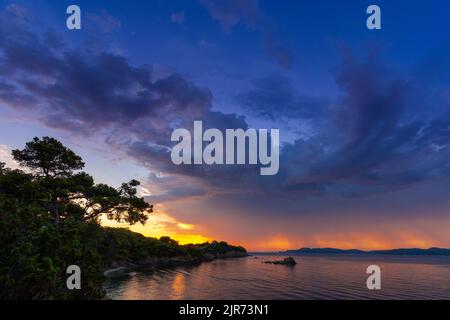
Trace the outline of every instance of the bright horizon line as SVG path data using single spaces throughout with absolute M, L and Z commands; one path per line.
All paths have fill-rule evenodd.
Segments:
M 159 238 L 163 236 L 167 236 L 177 241 L 182 245 L 193 244 L 216 241 L 224 241 L 231 245 L 244 247 L 249 253 L 273 253 L 284 252 L 292 250 L 309 249 L 326 249 L 349 250 L 357 250 L 366 252 L 377 251 L 383 251 L 407 249 L 416 249 L 425 250 L 434 248 L 450 250 L 450 248 L 435 246 L 411 246 L 389 247 L 370 248 L 362 249 L 355 247 L 348 248 L 328 246 L 305 246 L 288 248 L 257 250 L 247 249 L 245 244 L 239 243 L 235 241 L 229 241 L 225 239 L 215 239 L 197 234 L 178 234 L 169 232 L 158 234 L 151 234 L 142 230 L 137 230 L 131 226 L 125 226 L 113 225 L 106 223 L 102 223 L 103 226 L 117 228 L 125 228 L 149 238 Z
M 276 253 L 281 252 L 294 251 L 304 249 L 333 249 L 345 251 L 356 250 L 365 252 L 380 251 L 401 250 L 412 250 L 416 249 L 420 250 L 439 249 L 450 250 L 450 248 L 436 247 L 392 247 L 388 249 L 358 249 L 356 248 L 346 249 L 334 247 L 301 247 L 303 248 L 293 249 L 278 250 L 258 251 L 254 251 L 250 250 L 247 252 L 252 253 Z

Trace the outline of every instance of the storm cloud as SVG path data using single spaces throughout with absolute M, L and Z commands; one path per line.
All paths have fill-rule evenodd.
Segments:
M 255 116 L 270 120 L 286 117 L 294 121 L 310 121 L 315 126 L 310 136 L 298 138 L 294 143 L 283 143 L 280 164 L 280 173 L 274 177 L 260 177 L 254 166 L 174 166 L 170 159 L 170 134 L 175 127 L 190 128 L 194 120 L 203 120 L 205 127 L 224 129 L 250 127 L 243 115 L 229 114 L 213 109 L 214 97 L 210 89 L 196 84 L 186 76 L 175 72 L 162 77 L 156 75 L 151 65 L 135 65 L 122 55 L 68 46 L 62 36 L 53 32 L 34 33 L 20 15 L 9 16 L 0 30 L 0 103 L 16 112 L 33 114 L 36 120 L 49 127 L 63 130 L 82 137 L 101 136 L 112 149 L 122 152 L 152 172 L 158 172 L 176 177 L 176 184 L 162 184 L 168 187 L 159 193 L 159 199 L 163 201 L 192 196 L 206 196 L 209 190 L 214 190 L 214 195 L 230 199 L 250 193 L 261 196 L 258 206 L 265 206 L 265 201 L 282 205 L 268 195 L 279 197 L 286 204 L 286 197 L 293 199 L 289 211 L 295 211 L 296 203 L 305 198 L 322 196 L 361 197 L 403 189 L 428 181 L 447 178 L 450 172 L 448 140 L 450 132 L 449 103 L 448 98 L 418 76 L 413 79 L 390 68 L 381 58 L 372 56 L 362 57 L 344 52 L 334 75 L 340 94 L 332 101 L 319 101 L 315 98 L 298 94 L 289 77 L 269 76 L 253 84 L 253 89 L 240 95 L 238 100 L 246 110 Z M 228 32 L 241 21 L 249 27 L 258 27 L 262 18 L 256 1 L 247 2 L 245 10 L 237 12 L 237 3 L 218 4 L 209 0 L 201 1 Z M 243 201 L 255 205 L 254 201 L 244 196 Z M 193 184 L 183 186 L 183 180 Z M 149 178 L 149 182 L 159 181 Z

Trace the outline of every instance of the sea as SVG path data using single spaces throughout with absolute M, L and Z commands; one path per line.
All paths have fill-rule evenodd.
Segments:
M 267 261 L 283 260 L 286 255 L 256 253 L 248 257 L 207 262 L 196 266 L 180 267 L 150 271 L 139 269 L 107 280 L 104 285 L 108 299 L 127 300 L 303 300 L 358 300 L 375 299 L 379 300 L 450 299 L 450 256 L 412 256 L 349 254 L 291 255 L 298 263 L 294 266 L 263 263 Z M 370 290 L 367 285 L 368 274 L 366 269 L 373 264 L 380 267 L 380 289 Z

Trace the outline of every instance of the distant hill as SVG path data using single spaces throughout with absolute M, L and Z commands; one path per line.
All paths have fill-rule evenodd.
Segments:
M 332 248 L 303 248 L 295 250 L 288 250 L 283 253 L 290 254 L 373 254 L 396 255 L 431 255 L 450 256 L 450 249 L 438 248 L 421 249 L 417 248 L 396 249 L 386 250 L 377 250 L 367 251 L 355 249 L 351 249 L 347 250 Z

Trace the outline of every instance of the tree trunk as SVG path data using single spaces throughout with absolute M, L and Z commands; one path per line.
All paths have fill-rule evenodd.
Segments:
M 59 213 L 59 209 L 58 204 L 57 197 L 53 196 L 52 198 L 51 211 L 53 215 L 53 221 L 54 225 L 58 226 L 60 221 Z
M 59 208 L 57 203 L 55 203 L 54 206 L 54 222 L 57 227 L 59 224 Z

